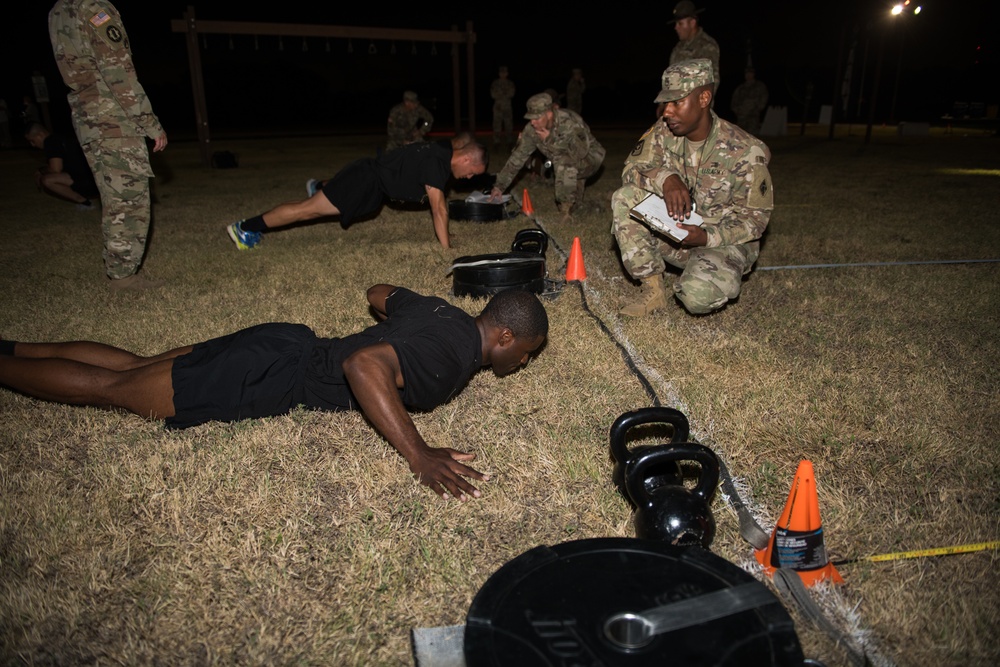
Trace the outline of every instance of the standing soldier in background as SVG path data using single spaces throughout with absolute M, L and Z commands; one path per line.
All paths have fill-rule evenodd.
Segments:
M 755 78 L 755 69 L 749 65 L 745 70 L 745 81 L 737 87 L 732 96 L 730 108 L 736 115 L 738 125 L 752 135 L 758 135 L 761 127 L 761 113 L 766 109 L 769 95 L 766 85 Z
M 711 109 L 713 87 L 711 62 L 705 58 L 671 65 L 662 74 L 662 91 L 653 102 L 664 105 L 663 117 L 644 134 L 626 160 L 622 176 L 623 186 L 612 195 L 613 228 L 623 265 L 632 279 L 642 281 L 642 292 L 619 311 L 625 316 L 645 316 L 664 308 L 676 297 L 691 314 L 706 314 L 719 309 L 740 295 L 743 276 L 749 274 L 759 254 L 759 240 L 766 228 L 773 208 L 773 192 L 768 166 L 771 154 L 767 146 L 745 131 L 718 117 Z M 669 240 L 629 216 L 631 208 L 650 195 L 661 197 L 668 213 L 688 234 L 680 244 Z M 670 286 L 664 278 L 667 263 L 683 272 Z M 703 217 L 702 227 L 686 223 L 694 210 Z
M 567 108 L 582 116 L 583 93 L 585 92 L 586 86 L 582 73 L 582 69 L 577 68 L 572 69 L 571 78 L 567 84 L 566 96 L 567 102 Z
M 386 151 L 390 151 L 401 146 L 422 141 L 433 125 L 434 117 L 419 101 L 417 93 L 410 91 L 405 91 L 403 95 L 403 101 L 393 107 L 390 111 L 387 124 L 387 138 Z
M 513 121 L 512 100 L 516 91 L 515 85 L 508 77 L 508 70 L 507 66 L 500 66 L 498 73 L 498 78 L 493 81 L 490 88 L 490 96 L 494 100 L 493 111 L 493 137 L 494 149 L 499 144 L 506 148 L 511 143 L 513 135 Z
M 673 23 L 679 40 L 671 52 L 668 65 L 672 65 L 685 61 L 703 58 L 710 60 L 712 64 L 714 81 L 714 91 L 716 95 L 720 89 L 720 49 L 716 40 L 711 37 L 701 28 L 697 16 L 704 8 L 696 9 L 694 3 L 689 0 L 682 0 L 676 4 L 673 13 Z M 662 109 L 658 109 L 657 116 L 662 115 Z
M 571 212 L 574 207 L 582 202 L 586 179 L 595 174 L 602 164 L 606 150 L 592 135 L 589 128 L 579 115 L 572 111 L 553 107 L 552 97 L 547 93 L 540 93 L 529 98 L 525 117 L 531 122 L 523 130 L 513 151 L 497 177 L 491 196 L 497 200 L 511 184 L 518 173 L 537 149 L 551 162 L 555 180 L 555 199 L 564 222 L 572 221 Z
M 167 137 L 136 75 L 128 38 L 117 9 L 108 0 L 57 0 L 49 15 L 49 32 L 56 62 L 65 83 L 69 88 L 68 99 L 75 131 L 98 184 L 103 208 L 104 262 L 112 290 L 148 288 L 160 285 L 138 274 L 144 256 L 151 217 L 149 178 L 153 176 L 145 137 L 153 139 L 153 151 L 161 151 L 167 146 Z

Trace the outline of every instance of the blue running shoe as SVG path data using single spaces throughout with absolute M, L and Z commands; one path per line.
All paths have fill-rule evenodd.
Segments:
M 261 233 L 242 230 L 241 224 L 244 220 L 241 220 L 226 227 L 229 236 L 240 250 L 249 250 L 255 247 L 261 241 Z
M 316 179 L 309 179 L 306 184 L 306 188 L 308 196 L 312 198 L 320 188 L 320 181 Z

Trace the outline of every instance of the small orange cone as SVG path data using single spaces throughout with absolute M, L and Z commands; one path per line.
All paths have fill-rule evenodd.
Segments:
M 582 281 L 586 280 L 586 273 L 582 253 L 581 245 L 579 237 L 575 237 L 573 241 L 571 251 L 567 265 L 566 276 L 566 281 Z
M 810 587 L 825 578 L 837 583 L 844 583 L 843 578 L 829 561 L 825 547 L 813 467 L 810 461 L 802 460 L 799 465 L 785 506 L 766 549 L 755 550 L 755 557 L 770 576 L 777 567 L 796 570 L 806 587 Z
M 534 211 L 529 195 L 528 190 L 526 187 L 523 192 L 522 207 L 522 211 L 526 216 L 530 216 L 534 215 Z

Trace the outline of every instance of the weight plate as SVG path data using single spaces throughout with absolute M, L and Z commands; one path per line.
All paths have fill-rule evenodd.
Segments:
M 792 620 L 777 598 L 765 586 L 739 567 L 703 549 L 628 538 L 598 538 L 537 547 L 506 563 L 481 587 L 468 612 L 463 648 L 468 667 L 584 665 L 630 666 L 705 665 L 734 667 L 738 665 L 802 666 L 803 658 Z M 698 597 L 738 586 L 744 590 L 762 587 L 754 593 L 766 601 L 759 606 L 675 630 L 667 630 L 635 642 L 639 630 L 627 621 L 645 611 L 686 600 L 696 603 Z

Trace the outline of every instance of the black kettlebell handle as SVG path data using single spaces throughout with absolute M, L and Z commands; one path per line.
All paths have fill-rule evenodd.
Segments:
M 629 457 L 629 450 L 627 446 L 626 437 L 629 430 L 640 425 L 655 423 L 664 423 L 671 424 L 674 430 L 670 442 L 675 443 L 687 442 L 689 435 L 689 426 L 687 418 L 683 413 L 675 409 L 661 406 L 644 408 L 624 413 L 612 424 L 609 435 L 611 452 L 616 462 L 624 465 Z
M 645 486 L 645 473 L 652 466 L 667 462 L 694 461 L 700 464 L 701 470 L 697 485 L 688 492 L 708 504 L 714 495 L 719 479 L 719 465 L 718 458 L 711 449 L 698 443 L 686 442 L 651 448 L 642 452 L 627 468 L 625 480 L 627 491 L 638 507 L 650 498 Z
M 535 228 L 528 228 L 520 230 L 516 233 L 515 238 L 511 246 L 511 251 L 516 252 L 535 252 L 540 255 L 544 255 L 547 249 L 548 237 L 543 230 Z

